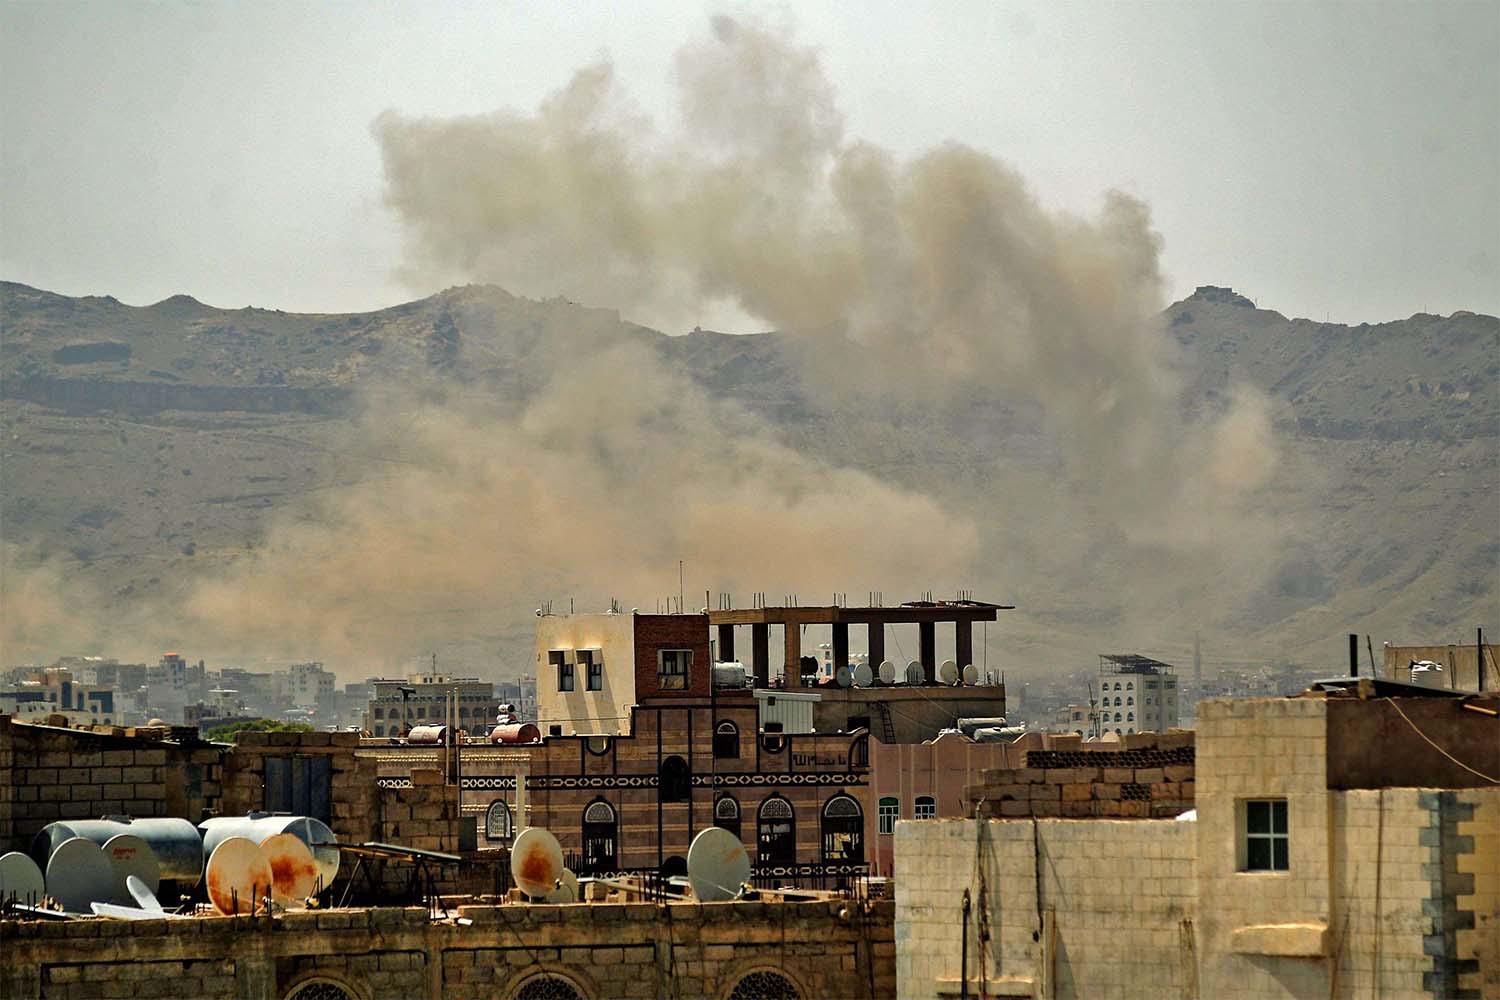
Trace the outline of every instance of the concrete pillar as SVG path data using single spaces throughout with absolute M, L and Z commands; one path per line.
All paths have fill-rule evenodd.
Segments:
M 955 660 L 960 670 L 973 662 L 972 635 L 972 621 L 955 621 Z
M 878 670 L 879 664 L 885 660 L 884 626 L 880 623 L 872 622 L 867 627 L 868 635 L 867 644 L 872 670 Z
M 766 623 L 752 624 L 752 667 L 755 686 L 763 688 L 769 686 L 769 627 Z
M 848 635 L 848 625 L 844 623 L 833 623 L 832 628 L 832 648 L 833 664 L 835 671 L 849 662 Z
M 735 640 L 734 628 L 733 624 L 719 624 L 717 628 L 717 652 L 719 661 L 726 662 L 735 660 L 734 640 Z
M 930 621 L 919 622 L 919 656 L 923 669 L 925 681 L 933 684 L 936 680 L 936 656 L 935 623 Z
M 801 656 L 800 637 L 800 626 L 794 623 L 788 623 L 783 626 L 784 634 L 784 683 L 787 688 L 796 688 L 801 686 L 800 660 Z

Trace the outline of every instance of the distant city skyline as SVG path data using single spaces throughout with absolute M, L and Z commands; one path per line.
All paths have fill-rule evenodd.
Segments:
M 1143 198 L 1163 239 L 1164 304 L 1203 284 L 1227 285 L 1285 315 L 1356 324 L 1459 310 L 1500 313 L 1500 34 L 1500 6 L 1478 4 L 1117 5 L 955 4 L 937 10 L 889 4 L 800 6 L 794 11 L 757 5 L 590 7 L 501 5 L 111 5 L 10 3 L 0 13 L 0 276 L 71 295 L 108 294 L 139 306 L 182 292 L 214 305 L 332 312 L 377 309 L 439 290 L 431 279 L 405 276 L 400 227 L 383 203 L 384 175 L 372 124 L 382 112 L 449 118 L 506 109 L 528 113 L 581 67 L 607 54 L 638 112 L 665 128 L 672 124 L 673 53 L 719 11 L 792 25 L 798 42 L 816 48 L 845 117 L 845 139 L 865 139 L 903 156 L 955 139 L 1012 163 L 1045 208 L 1092 215 L 1111 188 Z M 736 333 L 764 327 L 751 316 L 730 317 Z

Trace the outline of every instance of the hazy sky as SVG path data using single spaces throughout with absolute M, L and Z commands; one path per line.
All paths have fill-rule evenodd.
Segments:
M 906 155 L 953 138 L 1014 163 L 1048 206 L 1092 214 L 1111 187 L 1145 198 L 1163 237 L 1171 298 L 1202 284 L 1226 284 L 1283 313 L 1352 323 L 1463 309 L 1500 313 L 1500 3 L 1270 4 L 839 3 L 773 7 L 720 4 L 281 4 L 7 3 L 0 8 L 0 276 L 71 294 L 106 293 L 140 305 L 183 291 L 216 305 L 335 311 L 375 308 L 437 290 L 402 284 L 400 233 L 382 204 L 382 166 L 370 123 L 382 111 L 441 116 L 532 109 L 580 66 L 607 54 L 641 110 L 666 128 L 672 121 L 672 54 L 721 10 L 795 23 L 799 40 L 818 46 L 848 122 L 847 133 Z

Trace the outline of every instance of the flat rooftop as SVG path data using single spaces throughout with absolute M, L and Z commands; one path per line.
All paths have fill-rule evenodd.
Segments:
M 975 601 L 942 601 L 938 602 L 911 602 L 896 606 L 861 607 L 833 606 L 767 606 L 752 608 L 708 611 L 708 618 L 711 625 L 747 625 L 766 624 L 789 625 L 850 624 L 898 624 L 996 620 L 998 610 L 1013 610 L 1014 606 Z

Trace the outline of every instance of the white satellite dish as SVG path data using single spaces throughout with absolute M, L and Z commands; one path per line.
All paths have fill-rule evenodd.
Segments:
M 579 902 L 579 889 L 577 877 L 571 870 L 564 868 L 556 883 L 556 888 L 546 896 L 546 902 L 558 904 L 569 904 Z
M 127 891 L 141 910 L 156 914 L 164 914 L 163 908 L 152 890 L 136 876 L 129 874 L 126 878 Z
M 925 674 L 921 663 L 917 661 L 910 661 L 905 672 L 905 677 L 907 685 L 920 685 L 924 683 Z
M 976 685 L 978 681 L 979 673 L 978 669 L 972 664 L 967 664 L 962 669 L 962 678 L 965 685 L 972 686 Z
M 220 915 L 253 914 L 256 910 L 258 897 L 271 895 L 274 879 L 270 863 L 258 844 L 244 837 L 229 837 L 220 842 L 214 849 L 207 863 L 205 877 L 208 898 Z
M 749 880 L 752 871 L 749 856 L 740 838 L 730 831 L 720 827 L 707 827 L 694 837 L 687 856 L 688 878 L 695 898 L 703 902 L 725 901 L 737 898 L 743 884 Z
M 938 671 L 938 676 L 942 683 L 951 685 L 955 684 L 959 681 L 960 675 L 956 662 L 952 660 L 944 660 L 940 665 Z
M 131 834 L 119 834 L 108 839 L 102 848 L 116 875 L 115 894 L 107 901 L 128 905 L 133 901 L 127 887 L 127 879 L 131 877 L 138 878 L 153 894 L 160 886 L 160 867 L 154 851 L 143 839 Z
M 510 864 L 512 876 L 516 885 L 528 895 L 537 898 L 545 898 L 556 889 L 556 884 L 564 869 L 562 851 L 556 838 L 548 831 L 539 827 L 528 827 L 513 841 Z
M 867 663 L 860 663 L 854 668 L 853 675 L 853 679 L 855 687 L 869 687 L 873 680 L 873 673 L 870 667 Z
M 108 901 L 113 897 L 116 879 L 115 872 L 102 848 L 87 839 L 76 837 L 64 842 L 53 851 L 47 865 L 45 882 L 47 894 L 57 900 L 68 913 L 90 913 L 89 903 L 96 901 Z
M 0 855 L 0 902 L 13 900 L 26 905 L 35 906 L 41 902 L 45 885 L 41 868 L 25 853 L 16 851 Z
M 843 665 L 838 667 L 835 673 L 835 679 L 838 686 L 842 688 L 846 688 L 851 686 L 853 679 L 852 673 L 847 665 Z
M 878 670 L 878 675 L 882 684 L 894 684 L 896 677 L 896 668 L 894 662 L 885 660 L 880 663 Z

